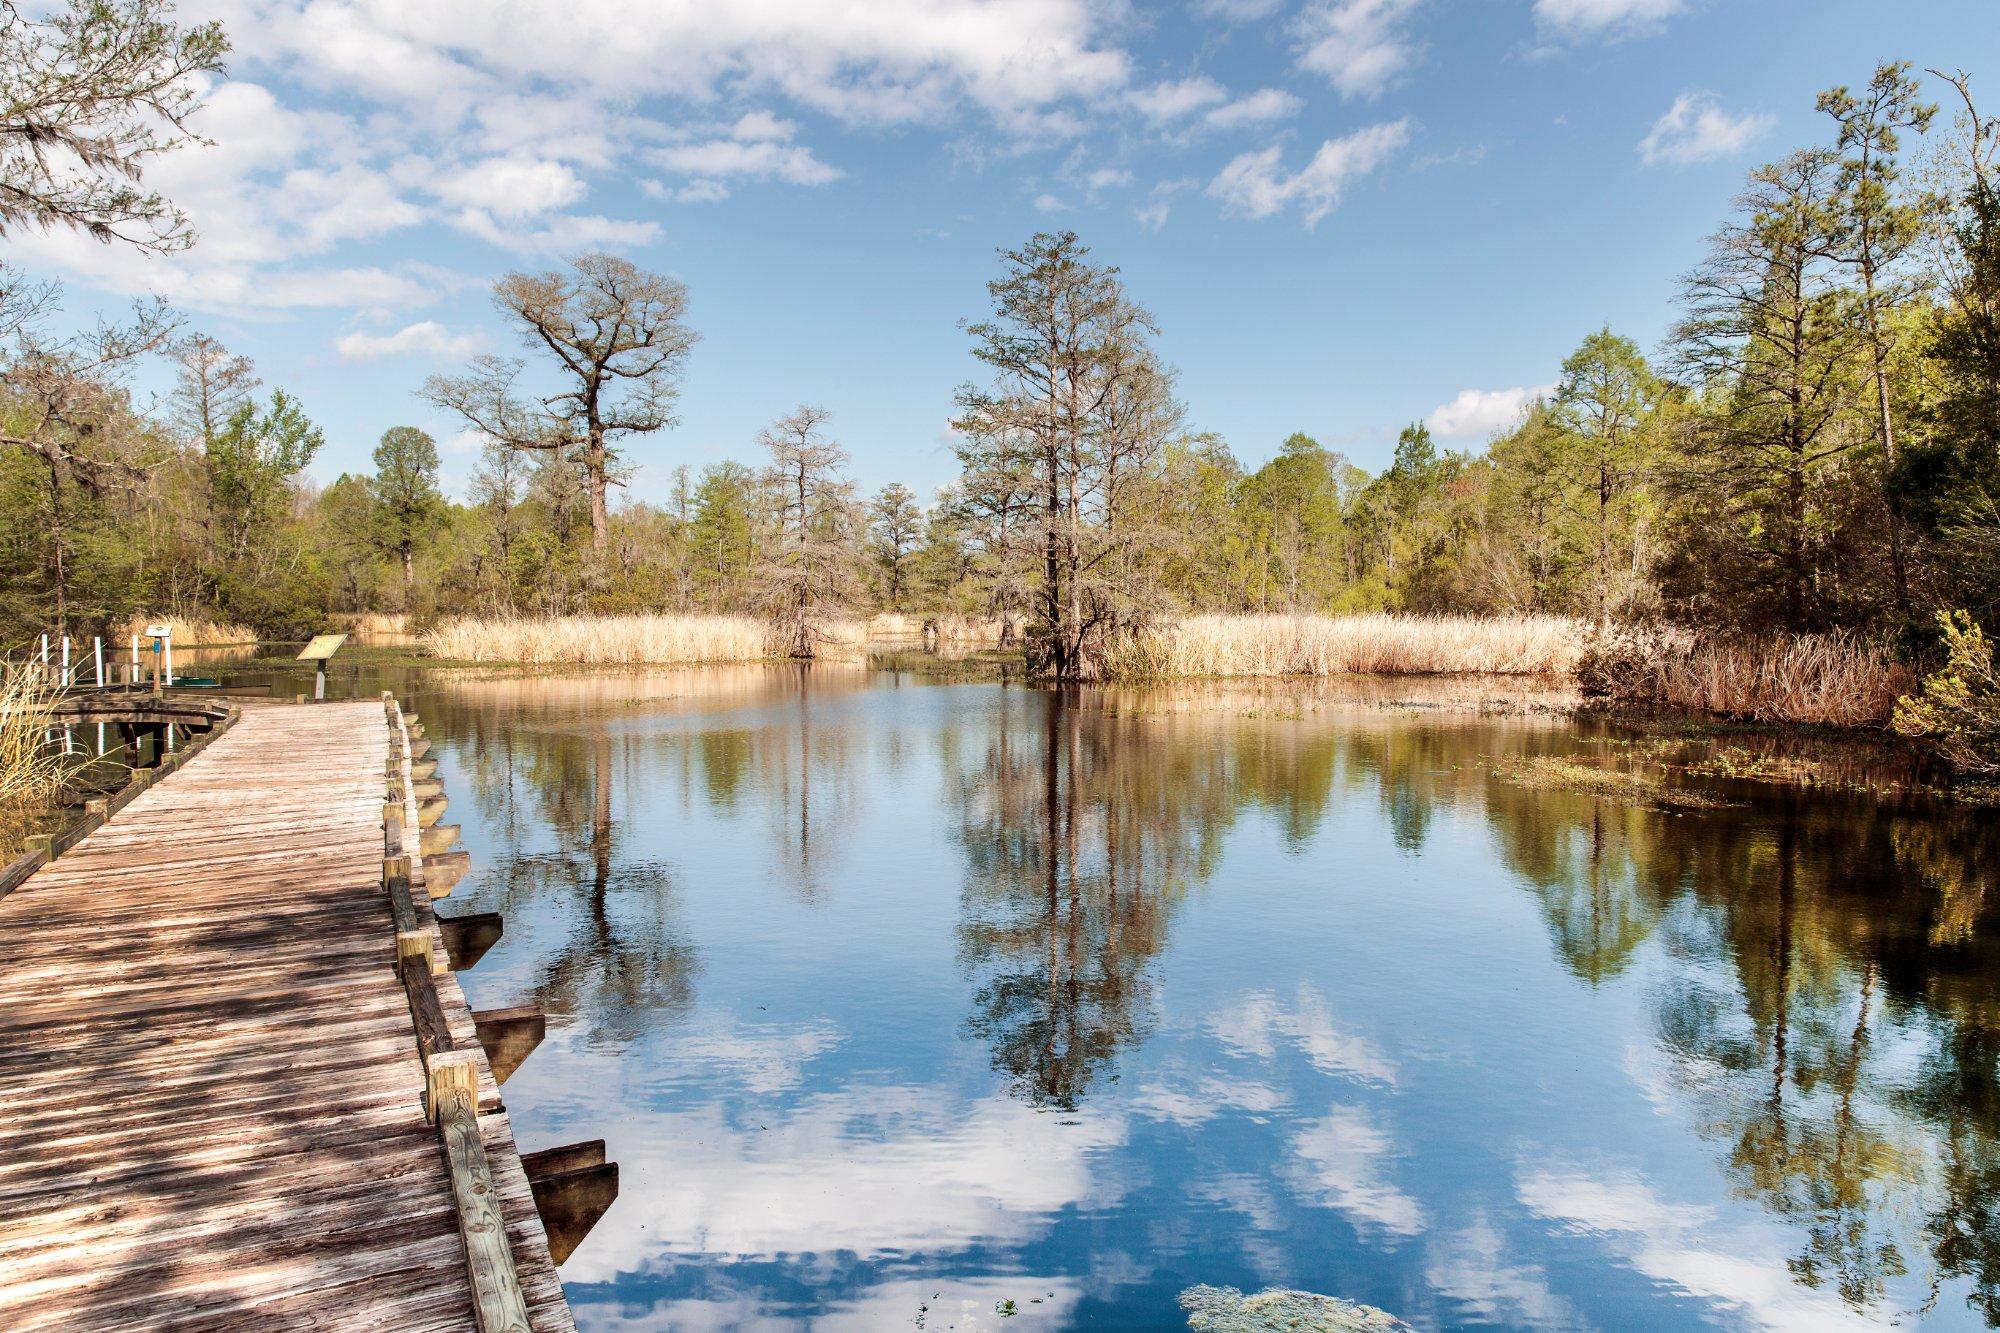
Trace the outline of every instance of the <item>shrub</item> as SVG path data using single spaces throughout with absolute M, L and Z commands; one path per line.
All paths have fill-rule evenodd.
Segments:
M 1996 678 L 1992 645 L 1967 611 L 1939 612 L 1938 620 L 1947 654 L 1945 665 L 1924 681 L 1921 695 L 1900 697 L 1895 706 L 1893 722 L 1896 732 L 1919 740 L 1959 775 L 1984 778 L 2000 777 L 2000 678 Z

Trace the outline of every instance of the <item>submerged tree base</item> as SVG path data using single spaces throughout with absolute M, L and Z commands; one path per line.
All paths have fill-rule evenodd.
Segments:
M 1294 1290 L 1271 1289 L 1249 1296 L 1234 1288 L 1199 1285 L 1182 1292 L 1178 1302 L 1189 1315 L 1189 1328 L 1197 1333 L 1415 1333 L 1411 1325 L 1379 1309 L 1323 1295 Z

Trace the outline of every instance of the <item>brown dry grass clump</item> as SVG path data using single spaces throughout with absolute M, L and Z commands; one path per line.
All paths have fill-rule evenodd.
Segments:
M 1524 615 L 1485 617 L 1371 613 L 1341 616 L 1253 614 L 1192 616 L 1129 636 L 1113 646 L 1105 674 L 1112 679 L 1309 676 L 1353 674 L 1500 674 L 1557 677 L 1572 674 L 1582 656 L 1587 636 L 1581 623 L 1564 617 Z
M 51 694 L 46 678 L 33 664 L 0 664 L 0 863 L 10 860 L 22 850 L 24 838 L 45 826 L 61 793 L 67 772 L 63 761 L 46 739 L 52 723 L 50 714 Z
M 133 617 L 118 628 L 124 640 L 136 635 L 144 639 L 146 627 L 151 624 L 166 624 L 172 627 L 171 639 L 176 650 L 193 645 L 226 645 L 255 644 L 259 636 L 254 629 L 237 623 L 176 615 L 142 615 Z
M 447 621 L 421 636 L 431 655 L 447 660 L 532 665 L 672 665 L 746 662 L 786 656 L 786 646 L 765 621 L 748 616 L 656 614 L 538 617 L 514 616 L 468 617 Z M 836 620 L 815 626 L 815 652 L 831 662 L 865 659 L 869 625 L 861 620 Z
M 1760 722 L 1808 723 L 1852 727 L 1881 727 L 1888 723 L 1898 697 L 1911 687 L 1913 674 L 1877 644 L 1845 632 L 1724 638 L 1645 630 L 1623 630 L 1595 641 L 1578 672 L 1586 693 L 1621 704 L 1663 707 L 1683 712 Z

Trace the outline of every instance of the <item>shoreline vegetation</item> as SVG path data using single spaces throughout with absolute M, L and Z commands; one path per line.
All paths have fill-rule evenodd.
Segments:
M 1158 682 L 1375 676 L 1531 677 L 1538 684 L 1573 683 L 1584 701 L 1727 720 L 1880 729 L 1889 727 L 1898 700 L 1916 688 L 1916 675 L 1884 649 L 1847 633 L 1711 640 L 1669 631 L 1596 631 L 1582 620 L 1553 616 L 1442 616 L 1362 613 L 1351 615 L 1197 615 L 1135 631 L 1110 648 L 1101 684 L 1138 685 Z M 535 666 L 687 666 L 792 659 L 790 633 L 754 616 L 639 614 L 614 616 L 458 617 L 417 636 L 423 649 L 440 662 Z M 998 619 L 883 615 L 815 624 L 816 660 L 862 661 L 873 644 L 918 641 L 936 649 L 998 647 L 1019 635 Z

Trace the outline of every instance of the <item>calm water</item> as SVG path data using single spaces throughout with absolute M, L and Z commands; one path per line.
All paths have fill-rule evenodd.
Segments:
M 528 1148 L 603 1136 L 623 1171 L 622 1197 L 563 1271 L 584 1328 L 1184 1328 L 1175 1296 L 1193 1283 L 1295 1286 L 1381 1305 L 1424 1327 L 1977 1327 L 2000 1317 L 2000 934 L 1991 917 L 1997 840 L 1974 819 L 1892 813 L 1867 799 L 1787 797 L 1674 813 L 1520 785 L 1504 776 L 1526 759 L 1598 744 L 1561 720 L 1368 711 L 1279 696 L 1086 696 L 870 674 L 750 669 L 567 678 L 429 677 L 418 694 L 475 867 L 450 909 L 503 911 L 506 936 L 464 980 L 476 1005 L 541 1002 L 550 1035 L 505 1088 L 519 1137 Z

